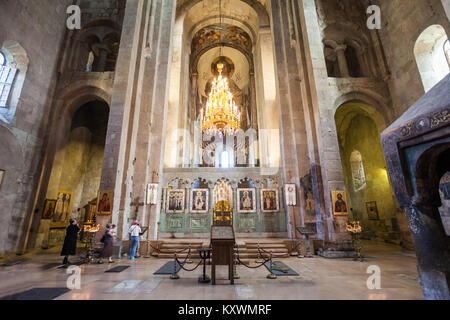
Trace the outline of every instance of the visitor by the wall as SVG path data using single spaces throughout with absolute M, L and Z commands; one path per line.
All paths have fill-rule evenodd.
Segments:
M 111 231 L 112 226 L 108 223 L 106 227 L 105 233 L 101 240 L 103 242 L 104 246 L 100 255 L 98 263 L 101 264 L 103 263 L 103 259 L 107 258 L 109 262 L 109 263 L 113 263 L 112 257 L 113 251 L 113 242 L 115 235 Z
M 139 239 L 142 231 L 141 230 L 140 226 L 139 221 L 135 221 L 129 230 L 130 240 L 130 255 L 129 259 L 131 260 L 135 260 L 136 253 L 139 243 Z
M 69 224 L 69 225 L 66 230 L 66 234 L 63 246 L 61 253 L 61 256 L 64 256 L 63 264 L 66 265 L 70 264 L 69 260 L 68 259 L 70 255 L 75 255 L 76 253 L 77 239 L 78 234 L 80 231 L 80 229 L 77 224 L 77 220 L 75 219 L 70 219 Z

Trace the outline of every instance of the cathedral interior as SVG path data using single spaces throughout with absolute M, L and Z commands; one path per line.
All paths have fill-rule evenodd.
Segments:
M 97 287 L 107 266 L 88 262 L 80 266 L 87 285 L 59 296 L 64 299 L 404 299 L 450 300 L 450 0 L 141 0 L 0 0 L 0 298 L 38 286 L 45 272 L 59 272 L 57 268 L 42 271 L 41 265 L 58 262 L 70 220 L 75 218 L 80 229 L 75 260 L 102 252 L 104 234 L 108 224 L 117 225 L 113 248 L 114 262 L 131 268 Z M 213 226 L 222 223 L 232 225 L 241 287 L 190 295 L 189 285 L 195 288 L 199 274 L 180 271 L 181 278 L 192 280 L 193 284 L 149 277 L 172 257 L 200 262 L 197 251 L 210 247 Z M 244 266 L 269 255 L 300 275 L 296 278 L 265 279 L 267 269 L 252 271 Z M 126 258 L 132 248 L 129 227 L 138 220 L 142 229 L 135 262 Z M 148 289 L 125 295 L 116 284 L 134 277 L 143 280 Z M 381 290 L 366 289 L 367 267 L 381 266 Z M 51 277 L 51 286 L 64 286 L 65 271 Z M 30 281 L 10 278 L 28 269 Z M 81 24 L 71 29 L 71 19 Z

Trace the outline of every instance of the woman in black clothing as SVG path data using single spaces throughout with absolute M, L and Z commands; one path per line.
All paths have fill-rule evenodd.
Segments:
M 61 256 L 64 256 L 63 264 L 66 265 L 70 263 L 68 259 L 70 255 L 74 255 L 76 254 L 76 250 L 78 233 L 80 232 L 80 228 L 78 227 L 77 222 L 75 219 L 70 219 L 70 223 L 66 230 L 66 234 L 63 247 L 61 252 Z

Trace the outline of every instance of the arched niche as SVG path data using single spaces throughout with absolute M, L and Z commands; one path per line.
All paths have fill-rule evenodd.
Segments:
M 323 30 L 323 34 L 324 52 L 326 60 L 328 73 L 329 77 L 351 77 L 355 78 L 364 77 L 370 77 L 377 74 L 376 65 L 375 63 L 376 59 L 373 51 L 370 46 L 371 41 L 366 34 L 362 33 L 356 25 L 332 24 Z
M 61 238 L 60 227 L 66 225 L 68 218 L 76 218 L 82 225 L 90 215 L 90 205 L 97 197 L 97 193 L 99 189 L 102 170 L 106 137 L 109 115 L 109 105 L 104 100 L 97 98 L 79 105 L 70 115 L 69 124 L 65 130 L 61 132 L 63 135 L 55 151 L 45 195 L 45 200 L 56 200 L 64 191 L 71 194 L 70 208 L 66 208 L 61 216 L 54 216 L 43 210 L 40 230 L 37 245 L 51 246 L 60 244 Z M 66 220 L 61 221 L 62 216 Z M 41 208 L 45 208 L 44 203 Z
M 76 71 L 103 72 L 114 72 L 117 60 L 120 42 L 121 26 L 113 21 L 102 19 L 98 20 L 94 20 L 84 25 L 82 29 L 78 31 L 72 44 L 70 63 Z
M 431 25 L 423 31 L 417 39 L 414 46 L 414 54 L 425 92 L 429 91 L 433 87 L 447 75 L 450 71 L 450 66 L 446 55 L 445 46 L 448 39 L 448 36 L 444 28 L 440 25 Z
M 381 144 L 380 133 L 387 126 L 384 118 L 375 108 L 361 102 L 354 101 L 345 103 L 338 108 L 335 115 L 335 119 L 345 183 L 353 218 L 360 221 L 365 233 L 368 238 L 376 238 L 383 239 L 388 232 L 394 232 L 397 225 L 396 215 L 398 207 L 394 200 L 391 186 L 387 175 L 386 164 Z

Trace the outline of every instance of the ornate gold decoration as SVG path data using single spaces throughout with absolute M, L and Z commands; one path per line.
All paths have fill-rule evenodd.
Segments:
M 443 111 L 433 114 L 431 118 L 431 127 L 433 128 L 445 123 L 450 122 L 450 114 L 449 110 L 443 110 Z
M 203 132 L 213 135 L 219 132 L 223 134 L 232 134 L 239 129 L 240 129 L 241 117 L 239 109 L 234 100 L 228 84 L 228 79 L 222 76 L 224 64 L 218 64 L 217 67 L 219 73 L 218 77 L 214 79 L 206 106 L 205 110 L 201 109 L 202 128 Z

